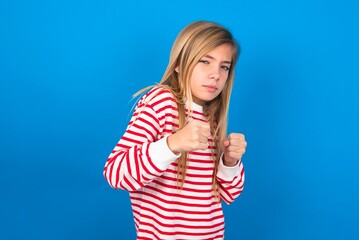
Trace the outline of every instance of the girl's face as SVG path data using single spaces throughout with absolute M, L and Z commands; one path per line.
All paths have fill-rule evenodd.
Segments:
M 190 85 L 192 96 L 194 102 L 200 105 L 204 105 L 204 103 L 212 100 L 218 96 L 221 92 L 228 78 L 229 72 L 231 66 L 232 56 L 232 49 L 231 45 L 227 44 L 222 44 L 211 51 L 204 55 L 196 65 L 191 76 L 190 81 Z

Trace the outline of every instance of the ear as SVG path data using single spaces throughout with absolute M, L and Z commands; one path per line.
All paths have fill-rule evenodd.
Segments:
M 175 69 L 176 72 L 179 73 L 179 68 L 178 65 Z

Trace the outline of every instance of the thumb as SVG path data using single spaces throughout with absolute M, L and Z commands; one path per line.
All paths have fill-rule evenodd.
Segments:
M 227 138 L 223 140 L 223 145 L 224 147 L 228 147 L 230 144 L 229 138 L 228 140 Z

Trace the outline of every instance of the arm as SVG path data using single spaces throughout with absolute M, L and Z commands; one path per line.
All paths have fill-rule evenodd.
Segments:
M 216 176 L 219 183 L 219 191 L 221 198 L 222 199 L 228 204 L 232 203 L 242 192 L 244 187 L 245 177 L 244 169 L 242 161 L 240 161 L 234 166 L 225 166 L 223 163 L 223 157 L 221 157 L 219 161 L 218 171 Z
M 104 175 L 109 184 L 116 189 L 122 189 L 130 191 L 136 190 L 151 182 L 155 178 L 161 175 L 173 161 L 177 159 L 180 155 L 176 155 L 168 148 L 167 141 L 167 135 L 171 132 L 165 122 L 173 122 L 173 119 L 169 119 L 171 115 L 173 101 L 168 93 L 163 94 L 159 93 L 159 97 L 154 97 L 147 104 L 142 101 L 139 102 L 129 124 L 128 128 L 111 153 L 106 163 L 104 170 Z
M 243 164 L 241 160 L 246 148 L 247 143 L 243 134 L 236 133 L 232 133 L 222 142 L 224 151 L 220 158 L 217 175 L 217 179 L 219 183 L 220 194 L 222 199 L 228 204 L 234 201 L 236 197 L 238 197 L 243 190 L 245 177 Z

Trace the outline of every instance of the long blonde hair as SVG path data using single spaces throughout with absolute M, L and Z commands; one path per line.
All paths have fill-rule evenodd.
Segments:
M 211 127 L 211 131 L 214 138 L 215 148 L 214 153 L 216 157 L 214 158 L 213 189 L 216 196 L 218 196 L 218 184 L 216 180 L 216 175 L 218 167 L 219 157 L 222 151 L 221 144 L 227 133 L 227 122 L 228 110 L 234 78 L 234 71 L 239 53 L 239 47 L 232 35 L 227 29 L 217 23 L 205 21 L 197 21 L 186 26 L 178 35 L 172 47 L 169 62 L 166 70 L 159 84 L 157 84 L 169 90 L 175 97 L 178 105 L 179 129 L 185 126 L 186 122 L 186 113 L 185 106 L 186 102 L 192 103 L 192 95 L 189 81 L 194 68 L 201 58 L 206 54 L 215 48 L 223 44 L 229 44 L 232 48 L 232 60 L 228 78 L 222 91 L 216 98 L 206 103 L 204 109 Z M 185 179 L 188 153 L 182 153 L 178 161 L 178 170 L 177 179 L 182 189 Z M 136 95 L 147 90 L 151 87 L 140 90 Z M 190 115 L 190 110 L 187 114 Z

